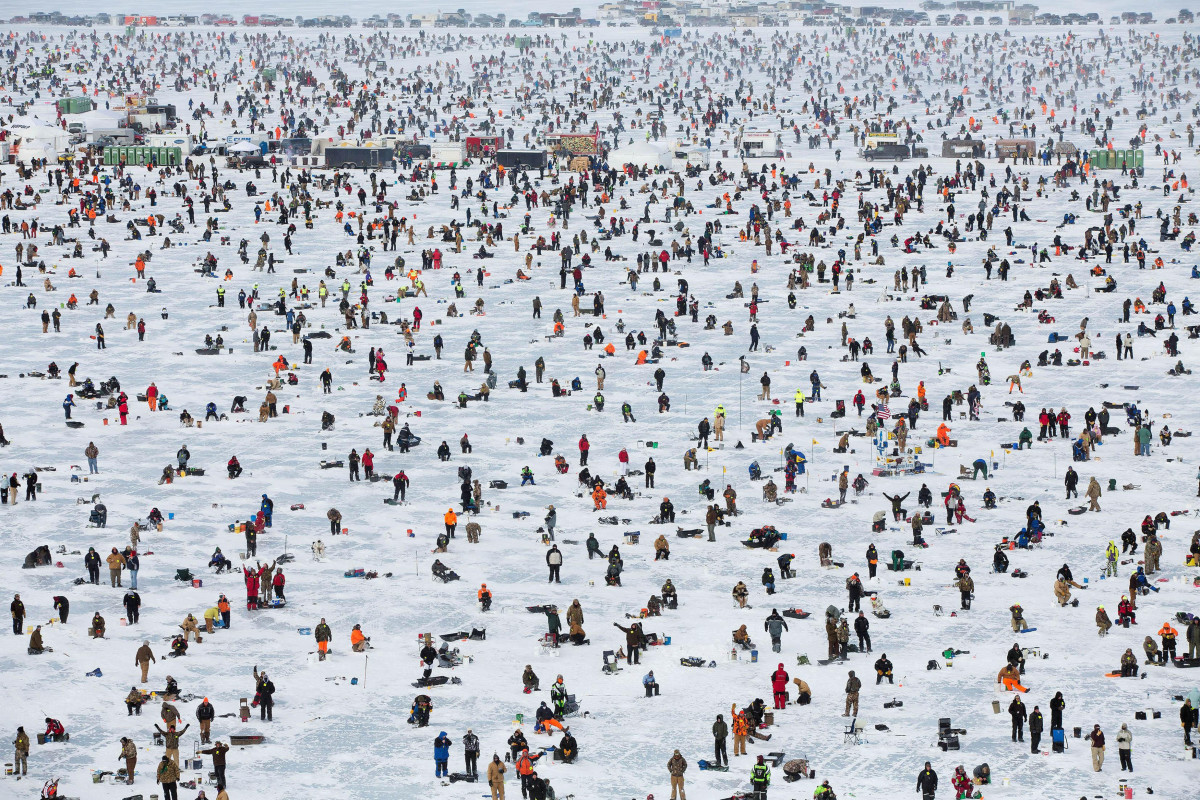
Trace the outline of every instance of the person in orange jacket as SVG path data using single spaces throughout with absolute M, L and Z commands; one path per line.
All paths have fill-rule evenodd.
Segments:
M 744 711 L 733 713 L 734 756 L 742 755 L 746 754 L 746 740 L 749 734 L 749 723 L 745 716 Z
M 521 780 L 523 798 L 527 795 L 534 772 L 534 763 L 537 757 L 531 756 L 526 748 L 517 759 L 515 765 L 515 769 Z
M 1161 646 L 1159 654 L 1160 662 L 1164 664 L 1169 663 L 1175 659 L 1176 655 L 1176 641 L 1178 633 L 1176 629 L 1172 627 L 1168 620 L 1157 633 L 1161 638 Z
M 350 636 L 352 650 L 355 652 L 364 652 L 370 648 L 370 639 L 363 634 L 360 624 L 355 624 Z
M 447 534 L 450 538 L 454 538 L 457 521 L 457 516 L 453 509 L 450 507 L 444 516 L 444 520 Z
M 485 582 L 478 591 L 477 596 L 483 611 L 489 611 L 492 600 L 492 595 Z
M 595 510 L 606 509 L 607 499 L 607 494 L 603 486 L 597 485 L 592 494 Z
M 951 429 L 943 423 L 939 425 L 937 432 L 937 442 L 943 446 L 949 446 L 950 442 L 949 434 Z

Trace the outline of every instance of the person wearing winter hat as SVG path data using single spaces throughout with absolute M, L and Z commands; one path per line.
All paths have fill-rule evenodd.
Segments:
M 156 781 L 162 785 L 164 800 L 178 800 L 177 788 L 180 775 L 178 767 L 165 753 L 156 771 Z
M 448 768 L 449 749 L 452 743 L 445 731 L 441 731 L 434 742 L 435 776 L 442 777 L 449 775 Z
M 151 662 L 156 662 L 156 658 L 151 649 L 148 640 L 144 640 L 142 645 L 137 651 L 135 655 L 135 665 L 141 668 L 141 682 L 145 684 L 148 680 L 148 670 Z
M 770 781 L 770 770 L 769 766 L 765 764 L 763 755 L 758 755 L 756 764 L 751 768 L 751 782 L 755 792 L 760 798 L 765 798 Z
M 784 667 L 784 663 L 779 663 L 776 671 L 772 674 L 771 679 L 773 692 L 774 704 L 774 709 L 782 709 L 786 707 L 787 690 L 787 686 L 789 682 L 789 676 Z
M 686 794 L 684 788 L 685 783 L 684 774 L 688 765 L 686 760 L 681 754 L 680 750 L 676 749 L 667 764 L 667 768 L 670 775 L 671 791 L 672 789 L 671 800 L 676 800 L 678 794 L 678 800 L 686 800 Z

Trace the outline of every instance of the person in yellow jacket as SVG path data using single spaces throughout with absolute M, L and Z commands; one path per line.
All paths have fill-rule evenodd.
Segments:
M 802 389 L 797 388 L 794 396 L 795 406 L 795 415 L 798 417 L 804 417 L 804 407 L 805 395 Z

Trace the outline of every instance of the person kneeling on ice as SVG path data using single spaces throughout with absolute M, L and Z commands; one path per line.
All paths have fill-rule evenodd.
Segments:
M 481 610 L 486 612 L 490 609 L 492 601 L 492 595 L 485 582 L 478 591 L 476 595 L 481 606 Z
M 47 717 L 45 718 L 46 730 L 44 734 L 46 741 L 54 742 L 62 740 L 65 736 L 65 728 L 59 720 Z
M 536 719 L 534 729 L 534 733 L 544 733 L 549 734 L 549 728 L 556 728 L 560 731 L 564 731 L 562 723 L 554 717 L 554 713 L 547 705 L 544 700 L 536 711 Z
M 1011 664 L 1007 664 L 998 674 L 997 683 L 1002 683 L 1007 691 L 1028 692 L 1027 688 L 1021 685 L 1020 680 L 1020 672 L 1018 668 Z
M 970 797 L 972 793 L 972 784 L 970 778 L 966 775 L 965 768 L 960 765 L 956 767 L 954 775 L 951 782 L 956 792 L 956 797 Z
M 360 624 L 355 624 L 350 636 L 352 650 L 355 652 L 364 652 L 369 649 L 371 649 L 370 638 L 365 636 L 362 631 Z
M 1029 627 L 1024 617 L 1023 610 L 1019 603 L 1010 607 L 1011 617 L 1011 622 L 1014 632 L 1019 632 Z
M 655 678 L 653 670 L 651 670 L 643 678 L 643 685 L 645 689 L 645 697 L 658 696 L 659 694 L 659 685 Z
M 1068 581 L 1060 577 L 1055 581 L 1054 588 L 1054 594 L 1061 607 L 1065 607 L 1070 602 L 1071 598 L 1070 586 L 1081 589 L 1084 588 L 1072 580 Z
M 41 625 L 37 625 L 30 637 L 27 650 L 28 654 L 35 655 L 41 654 L 45 652 L 45 648 L 42 637 L 41 630 Z

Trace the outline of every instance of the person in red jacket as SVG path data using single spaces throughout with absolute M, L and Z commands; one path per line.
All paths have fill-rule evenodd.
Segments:
M 64 736 L 65 732 L 64 727 L 59 720 L 47 717 L 45 718 L 46 726 L 45 737 L 47 741 L 57 741 Z
M 258 573 L 243 566 L 244 580 L 245 578 L 247 601 L 247 610 L 254 610 L 258 608 L 258 599 L 260 587 Z
M 153 412 L 157 410 L 157 402 L 158 390 L 155 383 L 152 382 L 149 386 L 146 391 L 147 402 L 150 410 Z
M 787 687 L 789 680 L 789 676 L 784 667 L 783 663 L 779 663 L 778 668 L 771 676 L 772 685 L 774 697 L 774 709 L 785 709 Z
M 282 570 L 277 570 L 273 579 L 273 586 L 275 598 L 279 600 L 285 599 L 284 593 L 285 579 Z
M 361 464 L 366 478 L 369 482 L 373 476 L 374 456 L 369 449 L 365 449 L 361 457 Z
M 586 434 L 584 434 L 579 441 L 578 445 L 580 452 L 580 466 L 587 466 L 588 452 L 590 448 L 590 443 L 587 438 Z

